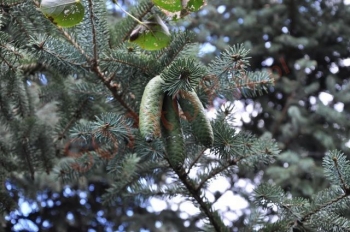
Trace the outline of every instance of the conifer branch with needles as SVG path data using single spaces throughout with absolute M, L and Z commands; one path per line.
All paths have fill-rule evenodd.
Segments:
M 51 143 L 55 135 L 49 133 L 51 127 L 31 128 L 35 132 L 29 136 L 23 133 L 14 138 L 22 143 L 20 149 L 14 151 L 16 158 L 26 156 L 20 168 L 25 167 L 33 178 L 37 170 L 44 170 L 49 173 L 54 165 L 58 177 L 64 183 L 73 182 L 83 176 L 90 177 L 97 174 L 98 178 L 109 177 L 104 179 L 110 187 L 103 201 L 115 203 L 118 196 L 160 196 L 164 197 L 178 195 L 191 198 L 196 206 L 200 208 L 216 231 L 229 231 L 218 211 L 214 210 L 212 201 L 207 200 L 204 193 L 209 182 L 219 175 L 229 177 L 232 173 L 232 167 L 242 163 L 246 167 L 270 162 L 272 157 L 278 153 L 275 145 L 243 133 L 238 133 L 227 123 L 220 122 L 228 119 L 226 111 L 212 123 L 205 121 L 207 128 L 215 127 L 214 142 L 210 141 L 210 151 L 195 143 L 196 135 L 196 128 L 178 119 L 180 131 L 189 139 L 186 143 L 181 156 L 180 168 L 166 158 L 164 137 L 147 144 L 136 129 L 139 115 L 140 102 L 145 85 L 149 79 L 157 75 L 162 75 L 166 81 L 165 90 L 175 95 L 181 90 L 195 91 L 206 77 L 210 83 L 216 82 L 215 77 L 220 85 L 215 89 L 205 86 L 206 92 L 212 94 L 224 91 L 232 95 L 232 89 L 238 89 L 247 97 L 267 90 L 272 81 L 269 77 L 261 73 L 246 72 L 248 51 L 240 45 L 227 50 L 211 64 L 209 70 L 194 58 L 186 57 L 191 48 L 193 36 L 187 32 L 172 32 L 172 39 L 168 47 L 158 52 L 143 51 L 137 48 L 130 52 L 125 41 L 136 24 L 144 24 L 145 18 L 151 13 L 153 6 L 152 1 L 144 1 L 127 17 L 113 29 L 115 34 L 119 34 L 114 44 L 116 48 L 108 42 L 107 25 L 99 8 L 105 1 L 83 0 L 86 16 L 79 26 L 69 29 L 58 28 L 37 12 L 30 12 L 25 8 L 12 11 L 32 15 L 32 19 L 42 17 L 42 24 L 47 28 L 32 32 L 35 28 L 32 21 L 26 23 L 22 15 L 16 15 L 15 20 L 19 19 L 13 30 L 26 29 L 21 38 L 18 48 L 28 54 L 28 60 L 22 61 L 27 55 L 20 57 L 0 32 L 0 41 L 3 49 L 9 52 L 2 56 L 4 70 L 9 72 L 12 76 L 3 74 L 5 81 L 14 81 L 13 87 L 16 99 L 7 105 L 6 96 L 0 91 L 0 109 L 5 122 L 10 122 L 12 117 L 20 118 L 23 122 L 34 113 L 29 93 L 23 90 L 27 76 L 33 72 L 38 75 L 45 72 L 50 82 L 63 97 L 57 97 L 45 86 L 41 86 L 59 105 L 60 120 L 58 124 L 58 137 L 53 142 L 55 146 L 58 141 L 69 137 L 74 141 L 81 142 L 76 153 L 67 151 L 67 159 L 57 164 L 52 160 Z M 35 64 L 36 61 L 50 67 L 49 73 L 39 67 L 25 68 L 25 64 Z M 205 167 L 203 172 L 192 178 L 189 173 L 198 167 Z M 325 201 L 322 206 L 327 207 L 341 200 L 336 197 Z M 344 189 L 347 185 L 347 181 L 339 168 L 338 175 Z M 195 107 L 202 109 L 204 100 L 198 100 Z M 2 149 L 0 158 L 6 157 L 8 149 Z M 67 87 L 75 84 L 78 91 L 71 91 Z M 173 179 L 173 184 L 167 185 L 163 179 Z M 29 38 L 32 46 L 27 46 L 24 38 Z M 8 174 L 0 172 L 0 178 L 7 178 Z M 205 157 L 206 153 L 213 155 L 215 159 Z M 87 28 L 90 33 L 78 34 Z M 124 120 L 126 113 L 133 120 Z M 35 144 L 31 145 L 31 136 L 35 138 Z M 23 69 L 23 73 L 16 71 L 19 66 Z M 12 105 L 20 112 L 12 112 Z M 160 102 L 153 101 L 146 107 Z M 186 157 L 191 157 L 189 161 L 186 165 Z M 282 207 L 288 207 L 284 201 Z M 9 130 L 17 131 L 15 127 Z M 286 195 L 280 194 L 280 199 Z M 70 148 L 67 144 L 65 151 Z M 113 105 L 112 100 L 118 103 Z M 199 132 L 205 135 L 210 133 Z
M 79 118 L 79 116 L 81 112 L 87 103 L 88 101 L 88 99 L 86 98 L 73 113 L 71 118 L 70 119 L 66 124 L 62 131 L 58 133 L 58 134 L 54 141 L 59 141 L 65 138 L 66 136 L 66 134 L 71 127 Z
M 185 169 L 181 168 L 179 169 L 175 167 L 172 167 L 175 172 L 183 184 L 189 192 L 191 197 L 197 202 L 204 213 L 208 218 L 211 224 L 215 229 L 215 231 L 220 232 L 224 232 L 229 231 L 227 227 L 222 222 L 221 218 L 216 216 L 217 212 L 214 212 L 212 208 L 211 207 L 211 203 L 210 203 L 204 199 L 203 195 L 200 190 L 195 185 L 186 172 Z
M 114 98 L 125 108 L 129 115 L 133 118 L 135 122 L 135 126 L 139 125 L 138 124 L 138 116 L 128 105 L 122 98 L 118 93 L 118 90 L 116 85 L 111 84 L 111 82 L 113 75 L 109 76 L 111 77 L 106 77 L 101 70 L 99 63 L 97 47 L 96 30 L 94 22 L 93 4 L 91 0 L 89 0 L 90 20 L 92 27 L 92 34 L 93 58 L 88 57 L 86 53 L 79 45 L 66 31 L 61 28 L 58 29 L 62 32 L 62 33 L 74 46 L 83 55 L 84 55 L 87 61 L 90 65 L 90 68 L 97 76 L 102 82 L 111 92 Z
M 217 167 L 211 170 L 209 174 L 206 174 L 206 177 L 202 178 L 202 179 L 198 185 L 196 187 L 197 190 L 201 190 L 206 183 L 212 178 L 213 178 L 217 175 L 222 173 L 222 172 L 226 170 L 231 166 L 237 165 L 237 160 L 232 160 L 228 161 L 225 161 L 225 163 L 219 163 L 221 164 Z
M 199 160 L 204 154 L 207 149 L 203 149 L 203 150 L 198 153 L 198 154 L 189 165 L 187 169 L 187 174 L 189 174 L 192 168 L 196 165 Z
M 283 224 L 286 228 L 284 229 L 302 228 L 304 229 L 310 227 L 316 230 L 323 231 L 329 231 L 333 228 L 337 228 L 341 231 L 347 231 L 350 227 L 350 223 L 343 214 L 342 211 L 348 209 L 348 204 L 350 196 L 350 188 L 348 187 L 350 178 L 346 174 L 350 169 L 350 163 L 343 154 L 336 150 L 327 153 L 323 160 L 323 164 L 325 176 L 331 183 L 331 187 L 315 194 L 311 200 L 300 198 L 289 198 L 285 192 L 280 187 L 271 185 L 265 183 L 260 185 L 255 191 L 255 197 L 256 204 L 265 208 L 269 208 L 272 206 L 276 206 L 280 214 L 278 222 Z

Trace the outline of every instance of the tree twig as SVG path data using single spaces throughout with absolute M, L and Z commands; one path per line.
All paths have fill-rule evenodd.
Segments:
M 228 231 L 227 227 L 224 224 L 220 218 L 216 216 L 211 207 L 211 206 L 210 202 L 205 201 L 201 194 L 198 190 L 193 182 L 188 176 L 184 168 L 177 169 L 176 167 L 172 167 L 175 172 L 178 176 L 181 181 L 187 189 L 191 195 L 200 206 L 200 207 L 205 214 L 208 218 L 211 224 L 215 229 L 216 232 Z
M 189 174 L 189 173 L 192 168 L 202 156 L 206 150 L 205 148 L 204 150 L 200 152 L 197 156 L 191 163 L 188 168 L 187 172 L 185 173 Z
M 214 169 L 210 172 L 208 176 L 203 179 L 202 180 L 197 186 L 197 189 L 195 189 L 199 191 L 207 181 L 215 176 L 225 170 L 229 167 L 237 164 L 237 160 L 232 160 L 228 162 L 227 162 L 224 164 L 220 164 L 220 166 Z

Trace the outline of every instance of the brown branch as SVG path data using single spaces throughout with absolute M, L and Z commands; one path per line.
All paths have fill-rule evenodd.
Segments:
M 90 15 L 90 19 L 92 30 L 92 35 L 93 53 L 93 59 L 92 63 L 97 63 L 98 61 L 97 41 L 96 36 L 96 31 L 94 18 L 93 5 L 92 0 L 89 0 L 89 7 Z

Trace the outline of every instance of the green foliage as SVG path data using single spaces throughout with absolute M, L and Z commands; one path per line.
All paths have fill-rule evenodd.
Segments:
M 256 203 L 264 209 L 270 208 L 270 209 L 279 213 L 279 222 L 274 226 L 281 230 L 286 231 L 290 229 L 305 231 L 348 231 L 350 228 L 350 222 L 349 217 L 345 216 L 348 209 L 349 199 L 349 186 L 348 173 L 344 173 L 344 170 L 349 170 L 349 162 L 344 155 L 337 151 L 328 152 L 323 160 L 323 164 L 325 176 L 332 184 L 332 186 L 312 196 L 311 200 L 294 197 L 290 198 L 286 194 L 280 187 L 267 184 L 260 185 L 255 191 L 255 197 Z
M 210 72 L 216 75 L 216 90 L 218 94 L 222 94 L 228 99 L 233 100 L 232 92 L 236 91 L 240 91 L 243 96 L 248 97 L 256 96 L 257 94 L 261 95 L 263 91 L 267 91 L 269 87 L 273 85 L 274 79 L 266 72 L 250 72 L 246 70 L 249 65 L 248 60 L 251 57 L 247 57 L 249 50 L 245 49 L 242 45 L 238 45 L 230 48 L 224 51 L 221 56 L 214 59 L 209 65 Z M 260 86 L 257 88 L 255 87 Z
M 245 161 L 253 165 L 259 158 L 253 159 L 254 153 L 248 154 L 239 161 L 234 159 L 225 164 L 224 168 L 219 165 L 222 151 L 220 147 L 216 147 L 215 158 L 210 158 L 203 155 L 206 151 L 194 138 L 207 145 L 211 145 L 213 141 L 210 122 L 206 117 L 202 103 L 196 96 L 194 109 L 199 109 L 197 120 L 193 120 L 191 130 L 185 119 L 179 119 L 179 111 L 172 107 L 179 92 L 198 90 L 198 93 L 213 93 L 204 90 L 211 81 L 207 75 L 217 75 L 210 72 L 190 53 L 193 49 L 193 34 L 186 32 L 172 32 L 170 45 L 159 51 L 151 52 L 129 47 L 130 45 L 126 40 L 137 26 L 132 18 L 126 18 L 108 30 L 104 1 L 82 1 L 85 11 L 82 22 L 68 29 L 59 28 L 36 9 L 40 6 L 35 2 L 18 2 L 8 5 L 6 17 L 1 21 L 4 29 L 0 34 L 2 69 L 0 81 L 1 130 L 4 135 L 0 140 L 1 182 L 9 182 L 21 190 L 26 197 L 31 198 L 46 188 L 64 191 L 63 185 L 75 185 L 84 179 L 88 182 L 101 181 L 107 184 L 106 190 L 101 197 L 107 211 L 122 199 L 140 204 L 152 196 L 172 197 L 178 195 L 190 199 L 203 210 L 200 219 L 207 219 L 216 230 L 224 231 L 228 230 L 210 201 L 202 195 L 208 180 L 220 175 L 229 175 L 229 169 Z M 154 137 L 152 144 L 141 138 L 156 128 L 155 120 L 160 121 L 162 110 L 162 100 L 166 90 L 170 94 L 164 104 L 164 119 L 173 124 L 174 128 L 165 128 L 162 140 Z M 134 9 L 130 10 L 131 14 L 142 21 L 146 20 L 153 14 L 162 15 L 150 1 L 143 1 Z M 1 210 L 10 211 L 15 203 L 3 186 L 0 190 L 1 196 Z M 207 167 L 207 171 L 194 178 L 188 174 L 194 166 L 206 166 L 212 159 L 213 163 Z M 223 55 L 228 56 L 233 52 L 244 53 L 244 47 L 228 51 Z M 164 177 L 175 180 L 173 184 L 167 184 L 163 181 Z M 40 183 L 46 179 L 53 181 L 44 187 Z M 266 149 L 262 144 L 256 143 L 256 150 Z M 258 82 L 253 88 L 260 89 L 265 88 Z M 154 77 L 158 78 L 158 82 L 153 85 Z M 271 158 L 277 153 L 268 153 Z
M 164 91 L 168 92 L 169 95 L 174 96 L 178 94 L 181 90 L 186 91 L 191 91 L 198 86 L 200 81 L 206 73 L 206 69 L 200 64 L 195 64 L 195 61 L 191 59 L 180 59 L 174 61 L 170 67 L 163 72 L 161 77 L 163 78 L 165 82 L 163 86 Z
M 327 183 L 320 173 L 319 160 L 313 159 L 311 151 L 321 157 L 326 150 L 337 148 L 347 149 L 345 144 L 348 128 L 347 116 L 335 110 L 335 103 L 342 101 L 348 109 L 348 83 L 329 73 L 324 62 L 327 52 L 313 53 L 317 40 L 323 43 L 330 24 L 322 22 L 322 27 L 300 27 L 289 28 L 293 35 L 280 35 L 281 28 L 274 28 L 271 22 L 280 27 L 288 20 L 286 3 L 270 3 L 270 7 L 259 9 L 267 3 L 263 1 L 239 1 L 242 6 L 232 7 L 229 1 L 224 2 L 237 17 L 242 17 L 244 25 L 233 19 L 220 25 L 220 31 L 235 33 L 242 30 L 242 37 L 234 41 L 242 45 L 214 44 L 223 50 L 216 58 L 203 60 L 208 66 L 200 62 L 193 51 L 198 52 L 194 34 L 180 28 L 173 29 L 168 45 L 157 51 L 142 50 L 127 41 L 140 24 L 135 19 L 145 22 L 152 16 L 167 17 L 149 0 L 140 1 L 137 6 L 127 11 L 135 18 L 126 17 L 113 24 L 107 22 L 105 0 L 83 0 L 85 12 L 82 22 L 70 28 L 59 27 L 46 18 L 35 1 L 1 1 L 0 6 L 0 55 L 1 61 L 0 84 L 0 181 L 0 211 L 18 219 L 12 212 L 21 198 L 37 202 L 39 210 L 35 214 L 46 218 L 54 227 L 64 231 L 73 230 L 72 223 L 65 221 L 69 212 L 73 211 L 84 220 L 75 220 L 79 229 L 112 230 L 138 231 L 141 225 L 153 230 L 155 221 L 178 221 L 173 230 L 184 231 L 227 231 L 244 229 L 248 231 L 281 231 L 291 229 L 298 230 L 349 231 L 349 163 L 345 156 L 334 150 L 327 154 L 323 162 Z M 231 180 L 233 190 L 248 201 L 250 209 L 235 220 L 227 222 L 215 204 L 227 190 L 210 192 L 211 185 L 222 178 Z M 259 96 L 263 110 L 257 110 L 257 117 L 264 126 L 259 126 L 257 122 L 245 123 L 242 129 L 232 125 L 237 112 L 231 103 L 242 96 L 254 98 L 269 90 L 283 98 L 279 102 L 270 95 Z M 185 228 L 179 212 L 167 210 L 159 214 L 147 210 L 148 200 L 157 197 L 164 199 L 180 197 L 200 210 L 197 215 L 188 215 L 189 228 Z M 290 78 L 283 76 L 278 78 L 266 71 L 253 71 L 269 54 L 278 60 L 277 53 L 286 47 L 291 57 L 287 67 L 296 66 Z M 261 30 L 273 39 L 271 49 L 265 49 L 262 45 L 252 46 L 253 42 L 264 40 L 255 36 L 259 19 L 266 24 Z M 211 121 L 206 118 L 204 105 L 211 111 L 217 96 L 233 101 L 220 107 Z M 50 193 L 48 197 L 67 200 L 69 204 L 55 202 L 55 210 L 41 205 L 40 198 L 42 193 Z M 65 196 L 67 189 L 75 189 L 77 195 L 86 195 L 90 203 L 83 206 Z M 315 105 L 306 103 L 326 89 L 333 97 L 332 104 L 324 104 L 317 99 Z M 159 133 L 163 105 L 163 120 L 173 123 L 173 130 L 169 128 Z M 206 17 L 214 29 L 218 22 L 210 14 L 217 10 L 197 15 Z M 263 182 L 255 191 L 254 200 L 250 188 L 241 187 L 242 181 L 254 185 Z M 96 214 L 106 214 L 106 225 L 97 228 Z M 312 38 L 296 33 L 300 28 L 313 30 Z M 195 95 L 195 101 L 183 102 L 186 90 Z M 202 5 L 203 1 L 188 1 L 197 11 Z M 147 142 L 144 138 L 156 130 L 159 134 Z M 316 67 L 322 74 L 320 84 L 312 81 L 317 78 Z M 338 44 L 330 48 L 345 56 Z M 91 186 L 99 186 L 99 191 L 91 191 Z M 311 55 L 305 56 L 299 44 Z M 126 212 L 131 209 L 136 215 L 132 217 Z M 234 207 L 236 202 L 228 202 L 227 207 Z M 284 20 L 270 20 L 277 15 Z M 199 228 L 198 221 L 208 223 Z M 13 229 L 12 218 L 7 227 Z M 195 118 L 189 120 L 188 110 Z M 309 178 L 315 178 L 311 188 Z M 265 168 L 274 162 L 278 165 Z M 326 16 L 333 15 L 325 9 Z M 184 114 L 178 109 L 177 100 Z M 41 222 L 39 230 L 45 230 Z M 335 29 L 345 27 L 337 24 Z M 328 37 L 331 42 L 337 38 Z M 155 76 L 159 81 L 154 85 Z M 65 212 L 56 217 L 57 212 Z
M 343 1 L 337 1 L 330 5 L 328 1 L 309 2 L 305 1 L 285 1 L 277 2 L 261 0 L 257 1 L 234 1 L 221 0 L 209 2 L 201 13 L 196 14 L 196 18 L 187 27 L 198 32 L 197 39 L 215 51 L 202 53 L 202 61 L 210 66 L 213 62 L 213 57 L 220 52 L 228 50 L 237 43 L 242 44 L 250 51 L 249 66 L 247 70 L 264 70 L 274 79 L 275 87 L 267 87 L 270 92 L 259 97 L 253 95 L 235 102 L 236 107 L 242 105 L 242 112 L 236 109 L 233 114 L 235 125 L 242 123 L 242 127 L 236 130 L 249 131 L 261 138 L 275 138 L 281 153 L 274 163 L 265 168 L 259 166 L 254 174 L 241 170 L 238 182 L 243 178 L 250 183 L 273 183 L 283 189 L 288 196 L 299 197 L 309 199 L 317 193 L 329 187 L 329 180 L 325 180 L 323 173 L 322 160 L 326 151 L 337 149 L 342 150 L 347 158 L 349 154 L 349 129 L 348 120 L 349 116 L 348 85 L 349 81 L 347 60 L 349 56 L 347 49 L 349 31 L 349 6 Z M 264 217 L 266 227 L 261 231 L 283 231 L 283 225 L 293 224 L 296 231 L 305 231 L 297 220 L 266 225 L 266 221 L 273 222 L 281 215 L 269 209 Z M 244 211 L 242 216 L 234 219 L 232 223 L 235 230 L 244 232 L 251 214 Z M 232 179 L 231 184 L 232 192 L 236 192 L 250 202 L 249 193 L 237 184 L 237 179 Z M 237 99 L 244 91 L 237 91 L 232 97 L 232 91 L 226 92 L 219 88 L 226 99 Z M 213 66 L 211 70 L 217 68 L 217 74 L 229 69 L 217 62 L 217 66 Z M 216 84 L 210 86 L 219 86 L 221 79 L 217 79 Z M 343 212 L 344 218 L 349 218 L 348 212 Z M 326 226 L 323 231 L 333 231 Z M 316 217 L 314 223 L 321 223 Z M 224 79 L 228 74 L 222 73 Z M 227 88 L 231 85 L 221 85 Z M 249 209 L 254 208 L 250 203 Z M 334 218 L 330 212 L 330 219 Z

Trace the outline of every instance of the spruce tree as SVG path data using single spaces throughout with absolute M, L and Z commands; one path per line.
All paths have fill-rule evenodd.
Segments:
M 234 222 L 225 222 L 222 213 L 212 205 L 220 198 L 220 193 L 216 193 L 214 202 L 208 198 L 208 186 L 221 176 L 237 180 L 254 175 L 277 156 L 281 147 L 268 136 L 259 138 L 246 130 L 238 130 L 231 124 L 235 108 L 229 104 L 222 106 L 211 121 L 206 118 L 204 109 L 219 95 L 233 102 L 238 96 L 258 99 L 269 90 L 276 91 L 272 86 L 274 79 L 267 71 L 248 71 L 250 55 L 257 55 L 253 49 L 251 54 L 245 45 L 235 44 L 226 48 L 206 65 L 198 60 L 194 33 L 174 27 L 168 32 L 163 20 L 170 17 L 161 10 L 165 5 L 156 6 L 149 0 L 141 1 L 126 13 L 128 17 L 109 25 L 104 1 L 81 0 L 84 11 L 82 21 L 73 27 L 65 28 L 61 16 L 69 12 L 63 4 L 80 4 L 74 1 L 62 1 L 53 8 L 43 9 L 37 1 L 10 0 L 1 2 L 1 34 L 0 115 L 2 136 L 0 142 L 0 176 L 3 184 L 0 190 L 0 208 L 6 215 L 7 230 L 12 230 L 25 218 L 28 225 L 23 231 L 92 231 L 118 230 L 123 231 L 138 231 L 142 228 L 156 232 L 156 222 L 164 222 L 163 231 L 232 231 L 238 228 L 242 230 L 283 231 L 289 230 L 349 231 L 347 216 L 348 178 L 348 160 L 338 151 L 330 151 L 323 160 L 325 174 L 332 186 L 309 199 L 292 198 L 279 187 L 263 184 L 247 197 L 252 200 L 250 216 L 237 227 Z M 165 210 L 159 214 L 148 212 L 144 204 L 151 197 L 173 198 L 178 196 L 190 201 L 201 211 L 196 215 L 190 215 L 186 221 L 181 220 L 180 211 Z M 202 1 L 190 1 L 186 10 L 179 0 L 179 18 L 202 6 Z M 33 211 L 28 215 L 17 210 L 17 204 L 24 199 L 32 203 Z M 264 216 L 275 215 L 279 215 L 276 223 L 264 222 Z M 290 113 L 297 121 L 298 108 L 293 108 Z M 198 227 L 197 221 L 205 222 L 204 226 Z M 167 45 L 161 49 L 157 49 L 163 42 Z M 36 228 L 28 224 L 28 219 L 32 221 Z M 157 41 L 146 45 L 146 40 Z M 235 207 L 232 201 L 227 207 Z M 184 19 L 190 20 L 191 14 Z M 67 217 L 68 223 L 62 223 Z
M 250 70 L 267 70 L 275 79 L 275 86 L 262 96 L 240 100 L 250 116 L 250 120 L 241 120 L 243 130 L 247 130 L 261 137 L 274 138 L 279 145 L 281 152 L 276 161 L 265 169 L 260 168 L 256 176 L 248 172 L 240 176 L 254 180 L 258 177 L 263 182 L 272 182 L 279 186 L 289 195 L 311 199 L 319 192 L 333 184 L 325 178 L 324 173 L 323 160 L 328 152 L 337 149 L 343 151 L 345 157 L 349 158 L 349 125 L 347 121 L 348 115 L 348 76 L 349 66 L 347 62 L 349 55 L 348 43 L 349 31 L 349 6 L 342 1 L 296 1 L 292 0 L 280 1 L 230 1 L 221 0 L 209 2 L 206 8 L 206 13 L 198 13 L 187 28 L 193 30 L 201 29 L 197 39 L 202 42 L 212 45 L 214 52 L 204 54 L 202 60 L 209 63 L 213 55 L 218 54 L 233 44 L 242 43 L 250 50 Z M 238 228 L 245 227 L 239 223 L 251 216 L 243 214 L 234 224 Z M 275 208 L 267 211 L 271 218 L 280 214 Z M 232 182 L 233 191 L 243 191 Z M 250 202 L 249 194 L 241 193 Z M 333 231 L 327 228 L 319 231 Z

